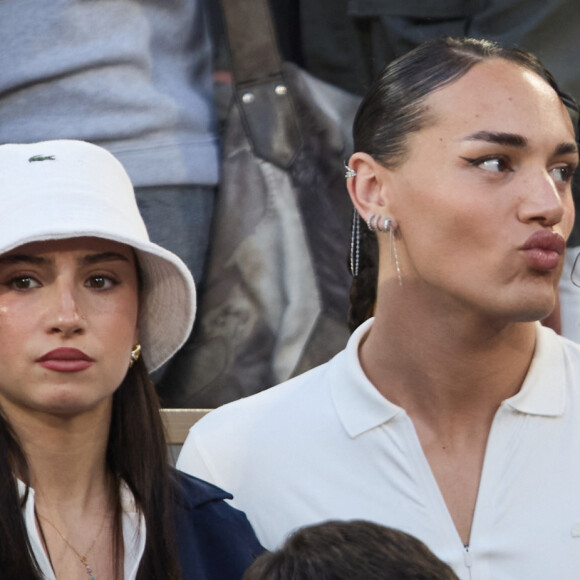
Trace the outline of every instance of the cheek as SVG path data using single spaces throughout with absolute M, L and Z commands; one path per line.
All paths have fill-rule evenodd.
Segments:
M 130 348 L 132 348 L 138 341 L 138 333 L 137 328 L 139 307 L 136 294 L 119 306 L 116 319 L 122 324 L 122 329 L 124 336 L 124 340 L 129 342 Z
M 484 267 L 498 257 L 497 248 L 500 237 L 498 230 L 501 226 L 497 208 L 490 203 L 480 203 L 476 204 L 462 196 L 453 195 L 452 190 L 438 195 L 422 195 L 413 205 L 413 214 L 406 215 L 401 227 L 403 238 L 403 245 L 406 250 L 410 268 L 416 272 L 419 277 L 433 280 L 450 280 L 456 276 L 463 277 L 473 277 L 479 267 Z
M 8 353 L 21 350 L 22 341 L 31 336 L 33 329 L 28 327 L 27 323 L 30 319 L 30 311 L 28 308 L 24 309 L 13 305 L 0 304 L 0 357 L 4 356 Z
M 450 192 L 434 195 L 430 191 L 430 195 L 410 195 L 410 201 L 400 219 L 401 230 L 409 245 L 430 253 L 430 250 L 449 251 L 449 246 L 454 246 L 458 244 L 469 244 L 479 237 L 479 230 L 482 234 L 489 230 L 489 218 L 484 207 L 477 207 L 463 199 L 459 199 Z M 482 223 L 485 227 L 479 228 Z
M 114 301 L 105 296 L 104 299 L 92 304 L 92 312 L 88 319 L 94 321 L 94 327 L 103 342 L 113 345 L 117 349 L 125 351 L 127 347 L 132 347 L 135 342 L 137 321 L 138 317 L 138 307 L 136 295 L 129 293 L 117 296 Z
M 572 231 L 574 225 L 575 217 L 575 208 L 573 199 L 570 197 L 564 204 L 564 215 L 562 221 L 562 230 L 564 236 L 567 240 Z
M 122 342 L 130 342 L 133 347 L 137 333 L 138 307 L 133 304 L 128 304 L 126 305 L 121 305 L 113 311 L 109 313 L 109 321 L 110 329 L 117 341 Z

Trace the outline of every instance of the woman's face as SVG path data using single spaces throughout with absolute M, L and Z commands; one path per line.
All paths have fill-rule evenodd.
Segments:
M 130 353 L 137 339 L 138 285 L 134 254 L 131 248 L 122 244 L 95 238 L 78 238 L 67 240 L 30 243 L 0 256 L 0 404 L 9 418 L 13 412 L 45 412 L 64 415 L 80 413 L 109 403 L 113 393 L 123 380 L 129 365 Z
M 574 209 L 571 194 L 571 178 L 578 161 L 573 128 L 567 112 L 553 89 L 537 75 L 506 61 L 495 60 L 477 65 L 459 80 L 431 94 L 426 102 L 433 123 L 409 138 L 409 157 L 391 174 L 389 208 L 401 227 L 398 245 L 406 291 L 427 291 L 430 301 L 481 313 L 520 321 L 535 320 L 547 315 L 554 307 L 557 285 L 563 264 L 564 242 L 570 234 L 574 219 Z

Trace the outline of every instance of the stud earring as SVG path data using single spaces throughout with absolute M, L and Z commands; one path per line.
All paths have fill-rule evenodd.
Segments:
M 141 353 L 141 347 L 140 343 L 137 343 L 134 348 L 131 352 L 130 357 L 130 365 L 129 365 L 131 368 L 140 357 Z

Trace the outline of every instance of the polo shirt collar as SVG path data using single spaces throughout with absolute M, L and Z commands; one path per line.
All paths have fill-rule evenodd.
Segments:
M 372 325 L 374 318 L 371 318 L 358 327 L 351 336 L 344 350 L 332 359 L 329 371 L 331 393 L 338 416 L 349 436 L 353 438 L 380 425 L 389 421 L 398 414 L 405 413 L 402 408 L 392 403 L 382 396 L 366 376 L 360 364 L 358 353 L 360 343 L 367 333 Z
M 504 403 L 519 412 L 527 414 L 554 417 L 562 415 L 565 409 L 566 377 L 566 368 L 564 350 L 562 346 L 562 339 L 553 331 L 544 327 L 538 322 L 536 326 L 536 341 L 534 355 L 529 369 L 520 391 L 508 399 Z
M 329 375 L 331 394 L 339 419 L 350 437 L 354 438 L 361 434 L 387 422 L 405 411 L 382 396 L 366 376 L 360 364 L 358 353 L 360 343 L 372 325 L 375 318 L 371 318 L 358 327 L 351 336 L 344 350 L 334 357 L 330 364 Z M 559 337 L 552 331 L 536 323 L 536 342 L 534 356 L 520 392 L 503 402 L 521 413 L 547 416 L 559 416 L 564 412 L 565 402 L 565 373 L 564 356 Z

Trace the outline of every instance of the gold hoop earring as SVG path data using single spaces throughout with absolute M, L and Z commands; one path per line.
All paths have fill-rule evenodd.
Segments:
M 129 365 L 131 368 L 140 357 L 141 353 L 141 347 L 140 343 L 137 343 L 134 348 L 131 352 L 130 357 L 130 365 Z

